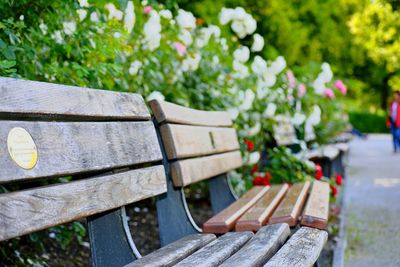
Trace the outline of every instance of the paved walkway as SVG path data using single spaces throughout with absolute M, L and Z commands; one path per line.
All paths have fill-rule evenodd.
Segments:
M 347 240 L 348 240 L 346 252 L 346 266 L 351 267 L 400 266 L 400 153 L 395 155 L 392 152 L 391 140 L 389 135 L 370 135 L 368 140 L 355 139 L 351 144 L 350 161 L 349 161 L 346 200 L 348 204 Z

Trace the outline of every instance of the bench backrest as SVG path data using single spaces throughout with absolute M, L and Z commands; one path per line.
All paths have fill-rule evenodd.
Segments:
M 0 194 L 0 241 L 89 216 L 166 192 L 166 181 L 164 169 L 161 163 L 162 157 L 156 133 L 151 117 L 142 97 L 138 94 L 113 92 L 7 78 L 0 78 L 0 185 L 38 179 L 50 181 L 51 178 L 72 176 L 72 182 L 54 183 L 48 186 L 32 187 L 23 184 L 24 189 Z
M 188 108 L 164 101 L 153 100 L 149 103 L 159 127 L 166 154 L 171 166 L 171 174 L 173 182 L 176 187 L 181 187 L 226 173 L 239 167 L 242 165 L 242 161 L 238 139 L 228 112 L 216 111 L 202 111 Z

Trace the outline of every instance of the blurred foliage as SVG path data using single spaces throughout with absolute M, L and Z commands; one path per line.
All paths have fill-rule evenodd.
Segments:
M 387 117 L 384 113 L 384 112 L 377 113 L 361 112 L 350 112 L 349 115 L 352 126 L 357 129 L 364 133 L 388 133 L 389 131 L 387 127 L 386 126 L 386 121 Z

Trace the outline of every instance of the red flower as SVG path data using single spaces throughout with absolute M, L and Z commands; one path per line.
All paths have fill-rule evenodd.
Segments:
M 255 176 L 253 180 L 253 185 L 263 185 L 263 181 L 264 181 L 262 177 L 260 176 Z
M 268 186 L 270 185 L 270 180 L 272 177 L 271 173 L 267 172 L 267 174 L 266 172 L 263 178 L 263 185 Z
M 323 174 L 322 168 L 320 164 L 316 164 L 315 177 L 316 180 L 320 180 L 322 178 Z
M 251 141 L 247 139 L 245 139 L 244 142 L 245 143 L 247 147 L 247 151 L 251 152 L 252 151 L 254 150 L 254 143 Z
M 336 177 L 335 181 L 336 179 L 336 184 L 340 186 L 340 184 L 341 186 L 343 182 L 343 178 L 342 175 L 337 174 Z
M 330 186 L 331 190 L 331 193 L 333 197 L 337 197 L 336 196 L 338 192 L 338 190 L 336 186 L 332 185 Z
M 257 164 L 254 164 L 251 169 L 251 174 L 252 174 L 256 173 L 259 169 Z

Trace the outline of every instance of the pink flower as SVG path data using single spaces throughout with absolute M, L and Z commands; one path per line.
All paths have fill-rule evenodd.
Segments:
M 152 7 L 150 6 L 145 6 L 144 8 L 144 12 L 145 14 L 149 14 L 152 10 Z
M 325 96 L 331 99 L 335 98 L 335 95 L 332 89 L 329 88 L 325 88 L 324 93 Z
M 176 49 L 179 55 L 182 56 L 186 53 L 186 46 L 179 42 L 176 42 L 175 41 L 174 46 Z
M 335 83 L 335 87 L 344 95 L 346 95 L 347 91 L 347 88 L 344 83 L 340 80 L 336 80 Z
M 300 84 L 298 87 L 298 97 L 301 97 L 305 95 L 306 91 L 306 86 L 304 84 Z
M 293 73 L 290 69 L 286 74 L 287 74 L 288 83 L 290 88 L 295 88 L 295 81 L 296 83 L 295 78 Z

